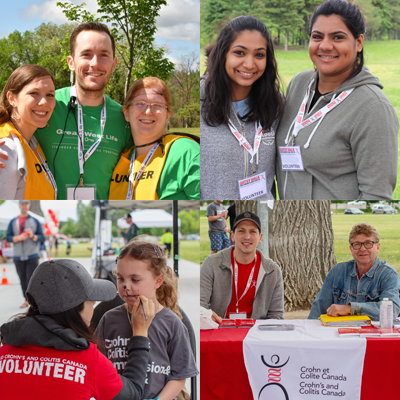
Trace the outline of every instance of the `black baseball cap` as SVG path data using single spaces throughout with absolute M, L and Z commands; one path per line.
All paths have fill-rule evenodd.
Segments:
M 124 214 L 123 218 L 125 219 L 129 218 L 133 218 L 131 216 L 131 214 L 127 213 L 125 214 Z
M 234 231 L 239 223 L 247 220 L 252 222 L 258 227 L 260 234 L 261 232 L 261 225 L 259 217 L 255 214 L 249 211 L 246 211 L 236 216 L 233 227 L 233 231 Z
M 58 259 L 44 262 L 37 267 L 31 277 L 26 293 L 32 296 L 36 304 L 40 314 L 54 314 L 64 312 L 77 306 L 85 301 L 106 301 L 114 299 L 117 293 L 115 285 L 110 281 L 99 279 L 93 279 L 83 265 L 76 261 L 71 259 Z

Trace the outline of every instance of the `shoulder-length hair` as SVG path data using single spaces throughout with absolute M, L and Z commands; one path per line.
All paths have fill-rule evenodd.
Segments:
M 265 71 L 257 81 L 252 85 L 248 99 L 250 111 L 247 115 L 247 121 L 259 121 L 264 129 L 270 129 L 274 121 L 283 114 L 283 98 L 279 92 L 280 86 L 280 79 L 277 70 L 277 65 L 270 33 L 264 23 L 252 16 L 241 16 L 232 20 L 222 29 L 213 45 L 205 50 L 208 57 L 206 74 L 208 75 L 205 82 L 202 111 L 203 120 L 210 126 L 218 126 L 222 124 L 227 124 L 230 116 L 232 94 L 231 83 L 225 68 L 226 56 L 232 42 L 244 31 L 258 31 L 267 40 L 267 61 Z

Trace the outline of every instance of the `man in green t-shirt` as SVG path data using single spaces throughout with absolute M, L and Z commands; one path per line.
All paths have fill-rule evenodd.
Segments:
M 127 243 L 132 239 L 137 236 L 139 235 L 139 229 L 137 225 L 132 221 L 132 218 L 130 214 L 126 214 L 125 213 L 124 218 L 129 226 L 127 230 L 123 232 L 119 229 L 118 228 L 118 233 L 122 235 Z
M 103 94 L 117 63 L 114 39 L 106 25 L 96 22 L 86 22 L 74 29 L 70 39 L 70 54 L 68 61 L 70 69 L 75 72 L 76 82 L 73 88 L 67 87 L 56 91 L 56 106 L 47 127 L 36 131 L 35 135 L 43 150 L 50 168 L 56 180 L 58 191 L 57 199 L 108 199 L 110 182 L 114 168 L 120 157 L 120 153 L 133 145 L 130 129 L 125 120 L 122 111 L 122 106 Z M 82 162 L 78 160 L 79 140 L 82 144 Z

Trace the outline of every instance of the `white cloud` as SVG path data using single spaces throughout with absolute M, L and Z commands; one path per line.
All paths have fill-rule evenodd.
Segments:
M 160 17 L 158 17 L 156 24 L 157 28 L 174 26 L 175 25 L 185 23 L 200 23 L 200 2 L 196 0 L 169 0 L 167 6 L 162 6 L 160 12 Z
M 165 40 L 177 40 L 184 41 L 192 43 L 199 43 L 200 39 L 200 33 L 199 24 L 193 23 L 186 23 L 184 24 L 179 24 L 169 27 L 160 27 L 156 33 L 155 37 Z
M 47 0 L 41 3 L 37 2 L 33 3 L 27 8 L 21 9 L 18 10 L 20 15 L 24 18 L 28 20 L 38 17 L 44 20 L 50 21 L 56 23 L 64 23 L 68 22 L 61 8 L 55 4 L 60 0 Z M 86 7 L 90 12 L 95 13 L 97 9 L 97 0 L 85 0 Z M 70 3 L 79 4 L 82 1 L 75 1 Z

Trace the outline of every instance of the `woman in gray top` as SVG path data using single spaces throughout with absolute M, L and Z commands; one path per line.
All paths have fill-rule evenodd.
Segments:
M 398 139 L 399 122 L 394 108 L 383 92 L 379 80 L 364 67 L 363 44 L 366 27 L 361 13 L 354 3 L 338 0 L 328 0 L 318 7 L 311 18 L 309 32 L 310 36 L 309 55 L 317 69 L 300 72 L 293 78 L 287 89 L 285 111 L 277 133 L 277 180 L 280 199 L 332 199 L 343 200 L 366 199 L 392 199 L 397 177 Z
M 221 30 L 215 43 L 205 51 L 208 57 L 206 74 L 201 81 L 201 163 L 200 199 L 227 199 L 274 199 L 275 151 L 275 133 L 283 108 L 283 98 L 279 91 L 280 85 L 271 37 L 267 27 L 259 20 L 251 16 L 241 16 L 232 20 Z

